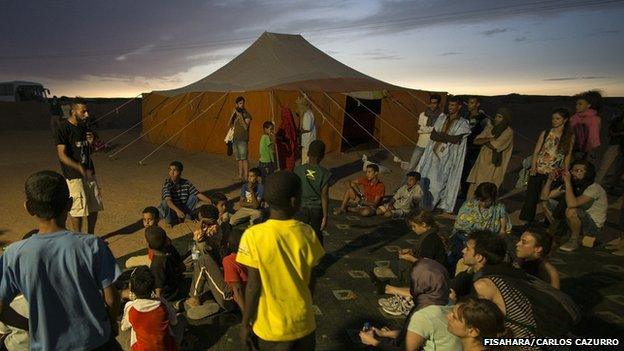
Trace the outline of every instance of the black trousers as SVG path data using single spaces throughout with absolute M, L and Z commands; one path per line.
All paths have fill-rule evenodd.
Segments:
M 323 234 L 321 230 L 321 226 L 323 215 L 321 208 L 311 208 L 301 207 L 296 217 L 300 221 L 305 223 L 311 226 L 314 230 L 321 245 L 323 245 Z
M 262 351 L 314 351 L 316 344 L 315 336 L 315 332 L 313 332 L 297 340 L 280 342 L 266 341 L 256 337 L 255 344 L 255 350 Z
M 537 174 L 529 177 L 525 196 L 525 200 L 522 207 L 519 217 L 521 220 L 528 221 L 533 221 L 535 217 L 536 209 L 542 189 L 549 175 L 541 174 Z

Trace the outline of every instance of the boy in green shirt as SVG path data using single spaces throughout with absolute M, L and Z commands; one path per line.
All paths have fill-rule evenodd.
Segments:
M 327 225 L 329 198 L 329 182 L 331 175 L 330 171 L 319 165 L 325 155 L 325 144 L 320 140 L 313 140 L 308 149 L 309 162 L 295 167 L 294 172 L 300 178 L 302 185 L 302 201 L 300 210 L 296 218 L 311 226 L 314 230 L 321 244 L 323 244 L 323 236 L 322 232 Z
M 267 176 L 275 171 L 274 135 L 274 124 L 270 121 L 265 121 L 263 124 L 263 129 L 264 133 L 261 137 L 259 145 L 260 158 L 259 159 L 259 166 L 263 183 Z

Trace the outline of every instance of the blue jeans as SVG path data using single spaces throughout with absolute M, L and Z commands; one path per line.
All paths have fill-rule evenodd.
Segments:
M 160 214 L 167 224 L 174 224 L 178 223 L 177 215 L 175 211 L 171 210 L 165 200 L 162 200 L 159 209 Z M 189 220 L 193 219 L 191 215 L 196 206 L 198 202 L 197 196 L 191 195 L 187 200 L 186 204 L 179 207 L 186 215 L 186 219 Z

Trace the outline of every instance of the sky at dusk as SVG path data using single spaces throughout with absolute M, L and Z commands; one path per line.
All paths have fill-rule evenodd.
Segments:
M 412 88 L 484 95 L 515 93 L 553 95 L 567 95 L 590 89 L 600 89 L 608 96 L 624 96 L 624 1 L 544 0 L 506 1 L 397 0 L 315 1 L 226 0 L 206 1 L 22 1 L 0 0 L 0 81 L 25 80 L 41 82 L 55 95 L 95 97 L 131 97 L 143 92 L 176 88 L 189 84 L 210 74 L 240 53 L 265 31 L 300 34 L 314 45 L 340 61 L 366 74 L 391 83 Z

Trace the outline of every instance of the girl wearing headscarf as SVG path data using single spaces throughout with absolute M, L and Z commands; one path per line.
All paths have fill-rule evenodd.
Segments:
M 362 330 L 359 334 L 362 343 L 380 350 L 405 350 L 410 351 L 423 350 L 427 351 L 436 350 L 461 351 L 461 343 L 459 338 L 451 334 L 447 329 L 446 315 L 451 311 L 452 307 L 448 306 L 449 288 L 449 280 L 446 268 L 436 261 L 428 258 L 421 258 L 413 266 L 411 272 L 411 284 L 409 288 L 386 287 L 386 292 L 412 296 L 414 303 L 414 307 L 410 313 L 401 330 L 391 330 L 385 327 L 380 329 L 373 327 L 367 330 Z
M 488 126 L 476 137 L 474 143 L 477 145 L 482 145 L 479 155 L 467 179 L 470 184 L 467 197 L 468 201 L 473 198 L 476 187 L 481 183 L 488 182 L 495 184 L 499 188 L 503 181 L 512 154 L 513 146 L 513 131 L 510 126 L 511 114 L 507 108 L 499 108 L 494 119 L 494 125 Z
M 281 113 L 281 121 L 276 134 L 276 144 L 277 148 L 279 165 L 281 170 L 286 170 L 293 171 L 297 157 L 298 146 L 297 137 L 297 128 L 291 111 L 288 107 L 283 107 Z

